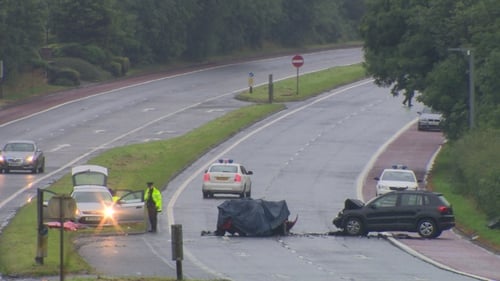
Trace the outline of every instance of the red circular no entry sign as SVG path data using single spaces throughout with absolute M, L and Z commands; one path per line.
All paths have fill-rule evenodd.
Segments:
M 300 55 L 295 55 L 292 59 L 292 65 L 297 68 L 301 67 L 304 64 L 304 60 L 302 56 Z

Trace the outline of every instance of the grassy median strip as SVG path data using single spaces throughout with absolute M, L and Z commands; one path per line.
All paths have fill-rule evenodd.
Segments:
M 135 190 L 143 189 L 146 181 L 153 180 L 159 187 L 164 186 L 176 175 L 206 152 L 245 128 L 266 117 L 285 108 L 281 103 L 268 103 L 267 87 L 259 87 L 250 95 L 242 92 L 238 98 L 256 103 L 228 113 L 184 135 L 175 138 L 115 148 L 107 151 L 89 161 L 89 163 L 101 165 L 109 168 L 108 185 L 112 188 L 123 188 Z M 55 276 L 59 274 L 60 233 L 59 229 L 49 230 L 48 253 L 42 266 L 35 263 L 37 239 L 36 206 L 35 202 L 31 202 L 20 209 L 16 215 L 5 228 L 0 238 L 0 270 L 3 275 L 24 276 Z M 360 65 L 338 67 L 301 77 L 300 92 L 300 100 L 355 81 L 365 78 L 364 68 Z M 64 269 L 67 274 L 95 274 L 92 269 L 78 254 L 73 241 L 80 235 L 87 235 L 95 233 L 114 233 L 118 234 L 139 229 L 122 226 L 118 228 L 111 227 L 64 233 Z M 295 78 L 276 82 L 274 86 L 276 101 L 298 100 L 298 98 L 290 94 L 290 87 L 295 84 Z M 71 179 L 69 174 L 54 183 L 49 189 L 57 193 L 69 193 L 71 189 Z M 315 83 L 307 83 L 307 79 L 314 79 Z M 118 280 L 135 280 L 123 278 Z

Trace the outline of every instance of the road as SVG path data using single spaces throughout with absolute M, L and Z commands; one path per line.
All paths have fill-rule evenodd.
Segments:
M 22 173 L 0 175 L 0 224 L 5 224 L 19 206 L 36 195 L 36 187 L 44 188 L 68 172 L 72 166 L 84 163 L 93 156 L 109 148 L 159 139 L 166 139 L 179 136 L 206 122 L 247 104 L 233 99 L 235 93 L 247 90 L 248 73 L 253 71 L 255 87 L 267 83 L 269 74 L 273 74 L 275 81 L 296 76 L 296 69 L 292 66 L 290 57 L 281 57 L 227 65 L 216 65 L 181 73 L 176 73 L 166 76 L 139 77 L 128 81 L 123 81 L 73 90 L 68 93 L 58 93 L 36 101 L 50 111 L 28 106 L 8 108 L 0 111 L 0 144 L 12 139 L 29 139 L 37 141 L 46 154 L 46 173 L 42 175 L 34 175 Z M 307 63 L 300 69 L 302 74 L 335 66 L 359 63 L 362 59 L 361 48 L 303 54 Z
M 183 225 L 185 257 L 183 263 L 186 278 L 226 278 L 232 280 L 464 280 L 475 279 L 438 268 L 403 252 L 385 239 L 376 236 L 369 238 L 340 237 L 327 234 L 334 229 L 330 221 L 341 207 L 345 197 L 355 197 L 358 171 L 362 171 L 371 156 L 401 128 L 415 119 L 416 113 L 400 107 L 400 101 L 391 97 L 367 81 L 355 87 L 336 92 L 308 102 L 288 104 L 289 109 L 257 124 L 204 156 L 171 182 L 164 194 L 167 213 L 160 216 L 160 234 L 140 237 L 123 237 L 89 241 L 85 240 L 80 252 L 102 272 L 113 275 L 136 276 L 150 275 L 157 276 L 174 275 L 175 264 L 171 259 L 169 225 L 179 223 Z M 286 199 L 293 215 L 299 214 L 299 221 L 293 230 L 293 235 L 285 237 L 256 238 L 201 236 L 202 230 L 214 230 L 217 216 L 217 205 L 232 197 L 218 197 L 214 199 L 203 199 L 200 191 L 202 172 L 206 165 L 221 157 L 243 159 L 246 167 L 255 171 L 253 197 L 271 200 Z M 131 267 L 118 259 L 131 253 L 130 249 L 151 249 L 153 253 L 148 263 Z M 115 261 L 112 266 L 100 266 L 106 261 Z M 399 260 L 397 265 L 386 264 L 392 260 Z M 353 123 L 365 125 L 360 128 L 349 125 Z
M 161 217 L 159 235 L 82 239 L 81 253 L 101 272 L 116 275 L 139 276 L 175 276 L 175 265 L 170 259 L 169 223 L 183 223 L 186 249 L 185 271 L 189 277 L 203 278 L 224 277 L 236 280 L 337 280 L 407 280 L 411 277 L 426 280 L 471 280 L 471 278 L 442 270 L 392 247 L 388 240 L 375 237 L 364 239 L 324 235 L 333 228 L 330 221 L 343 204 L 343 198 L 357 196 L 357 178 L 369 160 L 388 139 L 416 117 L 415 111 L 401 108 L 399 100 L 393 98 L 384 90 L 366 82 L 307 102 L 288 104 L 289 109 L 254 126 L 204 156 L 169 184 L 164 195 L 168 209 Z M 10 135 L 26 132 L 25 137 L 36 131 L 37 140 L 53 145 L 53 159 L 64 160 L 66 164 L 53 164 L 48 177 L 27 175 L 4 175 L 9 182 L 16 180 L 32 181 L 35 177 L 37 185 L 43 185 L 75 163 L 81 162 L 92 155 L 113 146 L 175 136 L 242 105 L 231 98 L 236 88 L 225 85 L 228 81 L 213 83 L 216 74 L 194 72 L 195 80 L 182 75 L 156 81 L 167 84 L 156 85 L 146 84 L 115 91 L 60 108 L 52 117 L 37 116 L 25 120 L 49 125 L 38 128 L 35 124 L 15 122 L 0 126 L 0 135 L 4 137 L 4 128 L 9 128 Z M 212 230 L 215 226 L 217 205 L 227 198 L 202 200 L 200 188 L 201 171 L 208 163 L 221 156 L 229 156 L 242 160 L 256 172 L 254 198 L 286 199 L 292 212 L 301 216 L 292 236 L 264 239 L 240 239 L 232 237 L 220 238 L 200 235 L 201 230 Z M 257 63 L 212 69 L 225 77 L 238 73 L 246 77 L 249 69 L 261 68 L 263 72 L 269 68 L 270 60 Z M 140 125 L 128 123 L 138 129 L 129 132 L 124 124 L 112 121 L 127 120 L 127 116 L 133 116 Z M 188 90 L 204 99 L 202 103 L 189 104 Z M 391 267 L 385 260 L 403 261 L 404 267 Z M 62 150 L 76 158 L 67 159 L 56 153 Z M 204 90 L 217 83 L 209 98 Z M 48 139 L 64 139 L 65 143 L 51 143 Z M 342 61 L 347 55 L 341 52 L 335 60 Z M 66 121 L 53 117 L 72 115 Z M 147 260 L 143 267 L 133 261 Z M 96 144 L 87 144 L 89 134 Z M 285 58 L 277 64 L 291 64 Z M 19 197 L 28 196 L 29 187 Z M 218 93 L 219 85 L 228 91 Z M 111 101 L 114 107 L 104 107 Z M 17 201 L 11 200 L 2 207 Z M 316 60 L 305 57 L 307 62 Z M 50 122 L 65 123 L 59 125 Z

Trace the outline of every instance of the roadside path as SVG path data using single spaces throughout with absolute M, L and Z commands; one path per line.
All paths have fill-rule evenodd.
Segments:
M 454 230 L 444 232 L 438 239 L 424 239 L 414 233 L 395 233 L 387 238 L 391 243 L 412 255 L 446 270 L 452 271 L 481 280 L 500 280 L 500 256 L 485 249 L 473 243 L 472 239 L 461 235 Z M 420 188 L 425 188 L 426 176 L 436 154 L 445 141 L 441 132 L 418 131 L 416 123 L 412 123 L 399 135 L 394 138 L 376 157 L 363 183 L 362 196 L 365 201 L 375 196 L 375 188 L 376 182 L 373 178 L 380 175 L 383 169 L 395 164 L 405 164 L 416 173 L 418 179 L 422 179 L 424 183 L 420 183 Z

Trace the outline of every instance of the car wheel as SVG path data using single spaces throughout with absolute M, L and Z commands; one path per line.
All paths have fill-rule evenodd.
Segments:
M 248 191 L 246 194 L 247 199 L 248 198 L 251 198 L 251 191 Z
M 203 192 L 203 198 L 209 198 L 210 196 L 211 195 L 207 192 Z
M 419 235 L 424 238 L 434 238 L 440 235 L 439 231 L 437 228 L 436 224 L 433 219 L 428 218 L 424 218 L 419 221 L 417 225 L 417 230 Z
M 11 171 L 7 168 L 6 168 L 3 170 L 5 174 L 9 173 Z
M 344 229 L 344 231 L 347 235 L 354 236 L 365 235 L 365 232 L 362 220 L 356 217 L 351 217 L 347 219 Z
M 39 168 L 38 172 L 40 173 L 44 173 L 45 169 L 45 164 L 43 161 L 42 164 Z
M 31 172 L 31 173 L 36 174 L 37 174 L 38 170 L 37 166 L 34 166 L 36 167 L 32 169 Z

